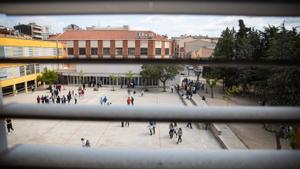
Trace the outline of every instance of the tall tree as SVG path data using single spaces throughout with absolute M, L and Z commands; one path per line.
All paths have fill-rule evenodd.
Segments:
M 166 83 L 168 80 L 172 80 L 181 70 L 183 70 L 182 66 L 180 65 L 169 65 L 157 64 L 149 65 L 151 64 L 146 64 L 141 66 L 142 70 L 140 73 L 142 77 L 147 78 L 157 79 L 161 81 L 163 84 L 163 92 L 167 91 L 166 90 Z
M 235 59 L 241 60 L 242 59 L 251 59 L 251 57 L 253 54 L 253 49 L 248 38 L 248 34 L 250 30 L 250 28 L 246 27 L 243 20 L 239 20 L 239 30 L 236 34 L 235 49 Z
M 235 30 L 234 29 L 230 30 L 228 27 L 223 31 L 222 32 L 221 37 L 219 39 L 214 50 L 214 54 L 215 58 L 229 59 L 231 60 L 234 56 L 234 43 L 235 39 L 234 38 L 235 34 Z

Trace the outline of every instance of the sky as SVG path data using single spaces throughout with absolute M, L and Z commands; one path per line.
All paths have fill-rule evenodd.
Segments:
M 228 16 L 194 15 L 70 15 L 32 16 L 7 16 L 0 13 L 0 25 L 6 26 L 11 28 L 19 23 L 28 24 L 26 23 L 34 22 L 43 26 L 50 26 L 50 33 L 61 33 L 63 28 L 70 24 L 75 24 L 85 29 L 85 28 L 93 25 L 102 27 L 111 26 L 118 26 L 129 25 L 131 30 L 150 30 L 156 33 L 170 37 L 180 36 L 185 34 L 190 35 L 207 35 L 213 37 L 219 37 L 222 31 L 227 27 L 233 27 L 238 31 L 238 20 L 243 19 L 247 27 L 253 27 L 260 30 L 269 25 L 279 26 L 284 22 L 286 27 L 290 29 L 293 27 L 300 26 L 300 17 L 259 17 L 237 16 Z

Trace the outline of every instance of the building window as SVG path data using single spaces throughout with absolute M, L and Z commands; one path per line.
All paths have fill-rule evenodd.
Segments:
M 165 48 L 165 55 L 169 55 L 169 48 Z
M 25 70 L 24 66 L 20 66 L 19 68 L 20 74 L 20 76 L 25 76 Z
M 32 64 L 28 65 L 26 65 L 26 75 L 34 74 L 34 65 Z
M 79 55 L 85 55 L 86 53 L 86 49 L 84 48 L 79 48 Z
M 40 73 L 40 65 L 38 64 L 35 65 L 36 69 L 36 73 Z
M 128 48 L 128 55 L 133 55 L 134 57 L 135 53 L 135 48 Z
M 122 50 L 123 52 L 122 48 L 116 48 L 115 51 L 115 55 L 123 55 Z
M 110 55 L 110 48 L 103 48 L 103 54 L 106 55 Z
M 141 55 L 148 55 L 148 48 L 141 48 Z
M 156 55 L 161 55 L 161 48 L 155 48 L 155 51 Z
M 91 48 L 91 55 L 97 55 L 98 53 L 98 48 Z
M 68 55 L 73 55 L 74 53 L 73 48 L 68 48 Z

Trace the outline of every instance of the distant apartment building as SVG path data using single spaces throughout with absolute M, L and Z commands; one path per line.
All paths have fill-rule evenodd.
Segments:
M 114 26 L 116 27 L 112 26 L 100 27 L 95 26 L 87 27 L 86 26 L 86 30 L 129 30 L 130 29 L 128 25 L 124 25 L 122 26 Z
M 58 58 L 62 58 L 66 57 L 66 52 L 64 44 L 52 42 L 36 40 L 29 40 L 16 38 L 0 37 L 0 58 Z M 37 77 L 40 73 L 44 67 L 55 69 L 62 68 L 63 65 L 50 65 L 28 64 L 0 64 L 0 87 L 2 88 L 4 96 L 5 95 L 19 92 L 23 91 L 27 92 L 27 90 L 33 86 L 37 87 Z
M 211 54 L 212 50 L 211 51 L 212 46 L 216 44 L 218 40 L 218 38 L 214 37 L 203 36 L 199 35 L 195 36 L 187 35 L 180 35 L 182 36 L 172 38 L 176 43 L 174 53 L 175 58 L 184 59 L 192 58 L 190 57 L 193 55 L 192 59 L 193 58 L 202 57 L 206 57 Z M 186 50 L 186 45 L 189 48 L 187 49 Z M 198 49 L 197 47 L 198 45 Z
M 145 31 L 127 30 L 127 28 L 121 30 L 109 29 L 102 30 L 104 29 L 93 28 L 92 30 L 74 30 L 66 31 L 63 33 L 50 38 L 49 40 L 63 42 L 67 44 L 68 58 L 89 58 L 94 59 L 98 58 L 107 59 L 164 59 L 172 59 L 172 41 L 163 36 L 157 34 L 151 31 Z M 144 79 L 140 76 L 141 64 L 121 64 L 123 65 L 115 64 L 102 64 L 100 60 L 98 65 L 92 64 L 91 65 L 85 64 L 78 64 L 71 67 L 59 71 L 64 83 L 73 84 L 78 84 L 83 82 L 87 83 L 92 82 L 102 82 L 102 84 L 107 85 L 115 84 L 122 85 L 120 84 L 126 85 L 130 80 L 128 79 L 126 74 L 130 71 L 135 75 L 131 81 L 138 85 L 155 86 L 159 85 L 158 79 Z M 115 74 L 118 78 L 115 82 L 111 80 L 110 75 Z
M 186 58 L 190 59 L 194 59 L 207 58 L 212 57 L 213 52 L 216 45 L 216 43 L 207 41 L 207 40 L 198 39 L 196 40 L 195 40 L 187 42 L 184 43 L 185 54 Z
M 77 30 L 81 30 L 82 28 L 77 25 L 73 24 L 71 24 L 63 28 L 63 32 L 68 31 Z
M 28 24 L 21 24 L 14 26 L 14 29 L 19 31 L 20 33 L 28 35 L 32 37 L 33 39 L 42 40 L 48 37 L 44 37 L 42 36 L 46 34 L 50 32 L 44 32 L 48 30 L 49 29 L 47 29 L 43 26 L 38 25 L 35 23 L 30 23 Z

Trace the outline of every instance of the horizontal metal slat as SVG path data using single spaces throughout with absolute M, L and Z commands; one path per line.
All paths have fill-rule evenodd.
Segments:
M 41 0 L 43 1 L 25 0 L 22 1 L 18 0 L 2 0 L 0 6 L 0 12 L 12 15 L 40 15 L 73 14 L 205 14 L 228 15 L 241 15 L 264 16 L 299 16 L 299 3 L 288 0 L 285 1 L 281 0 L 264 0 L 260 1 L 254 0 L 233 0 L 229 1 L 223 0 L 189 0 L 185 1 L 173 0 L 117 0 L 110 1 L 106 0 L 87 0 L 83 1 L 75 0 L 49 1 Z
M 84 148 L 66 147 L 43 145 L 18 145 L 0 156 L 0 164 L 1 168 L 51 168 L 90 169 L 98 168 L 107 169 L 193 169 L 217 169 L 261 169 L 265 168 L 280 169 L 298 169 L 300 165 L 299 156 L 300 158 L 300 151 L 286 150 L 276 151 L 278 150 L 205 150 L 201 151 L 192 149 L 158 149 L 153 150 L 147 149 L 102 149 Z
M 212 122 L 300 122 L 300 107 L 273 107 L 251 106 L 218 107 L 195 107 L 173 106 L 126 106 L 112 105 L 108 106 L 92 105 L 70 105 L 66 104 L 62 105 L 58 104 L 18 104 L 14 103 L 12 104 L 8 104 L 3 106 L 0 113 L 0 118 L 48 119 L 80 120 L 111 121 L 119 121 L 123 120 L 138 121 L 147 121 L 151 120 L 167 122 L 172 121 L 188 121 L 203 122 L 207 121 Z

